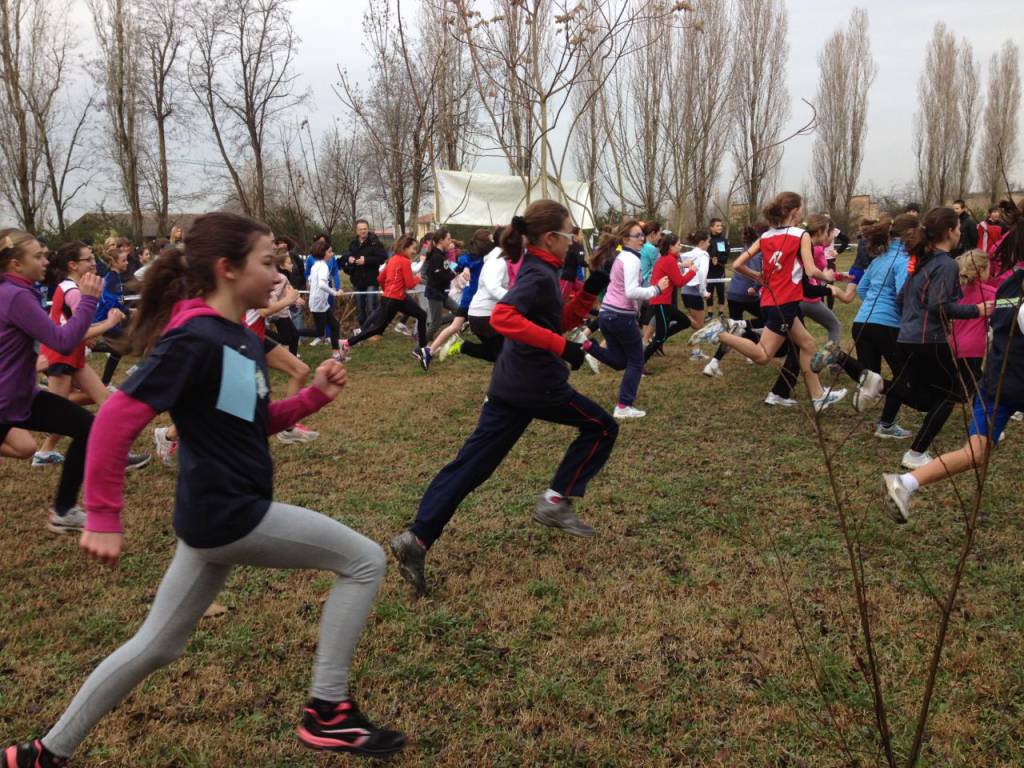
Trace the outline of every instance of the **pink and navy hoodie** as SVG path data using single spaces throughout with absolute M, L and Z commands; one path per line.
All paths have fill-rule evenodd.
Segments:
M 25 421 L 31 413 L 32 402 L 39 391 L 36 382 L 36 354 L 34 344 L 38 341 L 60 353 L 67 354 L 75 349 L 87 333 L 97 307 L 97 297 L 83 296 L 78 306 L 78 310 L 64 326 L 55 324 L 40 304 L 39 297 L 31 283 L 15 274 L 9 272 L 0 277 L 0 423 L 9 424 Z
M 88 443 L 86 466 L 86 531 L 120 532 L 125 468 L 131 443 L 159 412 L 169 411 L 180 435 L 179 466 L 173 525 L 179 538 L 196 548 L 223 546 L 244 537 L 259 524 L 273 499 L 273 465 L 266 438 L 324 407 L 330 401 L 320 389 L 310 386 L 293 397 L 272 404 L 263 345 L 250 329 L 225 318 L 199 298 L 178 303 L 156 347 L 137 370 L 99 410 Z

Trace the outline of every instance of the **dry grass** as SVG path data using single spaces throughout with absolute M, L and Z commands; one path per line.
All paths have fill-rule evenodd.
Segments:
M 771 409 L 761 403 L 775 373 L 727 356 L 725 379 L 707 380 L 685 356 L 689 347 L 676 338 L 640 388 L 648 419 L 624 425 L 612 459 L 579 509 L 600 531 L 591 543 L 564 537 L 530 523 L 528 511 L 571 437 L 564 428 L 535 424 L 492 479 L 466 501 L 429 558 L 432 597 L 417 601 L 391 568 L 355 660 L 354 691 L 372 717 L 408 732 L 412 744 L 394 766 L 825 766 L 845 764 L 814 675 L 861 765 L 878 764 L 870 692 L 864 678 L 848 567 L 821 459 L 804 410 Z M 326 766 L 343 760 L 302 751 L 291 734 L 307 687 L 318 613 L 331 579 L 322 574 L 273 572 L 239 568 L 221 597 L 230 615 L 202 623 L 180 662 L 148 679 L 84 744 L 76 766 Z M 0 644 L 0 731 L 6 740 L 38 734 L 54 721 L 90 670 L 138 627 L 174 548 L 170 520 L 175 475 L 155 465 L 128 479 L 128 555 L 113 574 L 79 556 L 74 540 L 45 533 L 42 516 L 57 473 L 4 460 L 0 482 L 5 521 L 0 538 L 4 630 Z M 383 343 L 362 345 L 350 367 L 351 385 L 338 402 L 310 421 L 323 435 L 310 446 L 274 446 L 277 499 L 321 510 L 384 543 L 410 520 L 427 483 L 472 429 L 491 370 L 477 360 L 457 359 L 425 375 L 414 367 L 404 338 L 390 333 Z M 1024 765 L 1020 725 L 1024 695 L 1020 448 L 1020 425 L 1013 424 L 994 462 L 982 526 L 944 658 L 924 762 L 935 766 Z M 871 437 L 871 418 L 854 415 L 847 401 L 823 419 L 832 443 L 855 431 L 838 455 L 839 474 L 852 516 L 861 521 L 873 617 L 897 750 L 906 753 L 937 612 L 923 580 L 944 584 L 964 530 L 949 483 L 925 492 L 913 523 L 897 531 L 883 515 L 877 490 L 879 471 L 895 467 L 906 444 Z M 572 377 L 582 391 L 610 408 L 620 377 L 581 371 Z M 964 428 L 956 415 L 940 438 L 940 448 L 959 443 Z M 921 417 L 904 411 L 900 423 L 915 429 Z M 302 348 L 310 363 L 324 356 L 323 348 Z M 793 614 L 799 621 L 808 653 L 802 652 Z

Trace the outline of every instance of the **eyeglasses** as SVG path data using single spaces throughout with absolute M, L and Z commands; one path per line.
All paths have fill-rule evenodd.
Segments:
M 627 239 L 642 239 L 644 236 L 643 232 L 639 232 L 635 233 L 632 233 L 628 235 L 627 234 Z
M 557 234 L 571 241 L 574 239 L 575 235 L 570 232 L 564 232 L 555 230 L 550 232 L 553 234 Z

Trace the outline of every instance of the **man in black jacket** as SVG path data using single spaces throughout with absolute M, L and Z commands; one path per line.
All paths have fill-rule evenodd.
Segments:
M 380 268 L 386 260 L 387 256 L 384 246 L 374 233 L 370 231 L 369 224 L 365 219 L 360 219 L 355 222 L 356 237 L 350 243 L 341 261 L 342 269 L 349 275 L 355 292 L 374 291 L 380 290 L 377 280 Z M 366 321 L 379 304 L 379 295 L 375 293 L 356 293 L 356 304 L 359 327 L 365 327 Z
M 953 209 L 959 217 L 960 221 L 960 240 L 958 245 L 951 254 L 954 258 L 968 251 L 975 249 L 978 244 L 978 236 L 977 223 L 971 215 L 967 208 L 964 200 L 959 199 L 954 201 L 953 205 Z

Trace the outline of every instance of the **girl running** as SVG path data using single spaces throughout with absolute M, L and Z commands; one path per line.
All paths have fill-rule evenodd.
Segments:
M 331 346 L 337 359 L 343 359 L 339 338 L 339 324 L 331 306 L 331 299 L 341 293 L 331 284 L 330 264 L 334 262 L 334 252 L 329 242 L 321 239 L 313 244 L 311 256 L 313 260 L 308 282 L 309 286 L 309 307 L 315 322 L 315 329 L 304 329 L 298 333 L 301 337 L 311 336 L 317 339 L 322 337 L 326 329 L 329 333 Z
M 699 330 L 704 327 L 705 309 L 705 302 L 709 297 L 707 282 L 710 265 L 710 256 L 707 250 L 710 244 L 710 234 L 703 230 L 699 230 L 690 234 L 687 239 L 692 248 L 684 255 L 694 263 L 695 276 L 682 288 L 681 294 L 683 305 L 688 311 L 693 328 Z M 695 345 L 690 356 L 690 360 L 702 360 L 708 357 Z
M 909 450 L 903 455 L 902 466 L 911 470 L 924 466 L 933 459 L 927 450 L 946 422 L 955 404 L 964 400 L 965 392 L 959 381 L 959 372 L 947 335 L 950 320 L 989 317 L 993 305 L 991 301 L 971 305 L 959 304 L 962 295 L 958 266 L 949 253 L 959 243 L 960 225 L 958 215 L 950 208 L 934 208 L 928 212 L 910 238 L 908 276 L 901 294 L 902 302 L 901 323 L 897 339 L 904 362 L 900 375 L 888 387 L 878 374 L 867 374 L 854 403 L 857 408 L 859 398 L 876 399 L 884 391 L 894 393 L 902 403 L 927 414 Z
M 953 320 L 949 341 L 957 361 L 960 379 L 968 397 L 973 397 L 981 377 L 984 359 L 988 342 L 988 323 L 985 316 L 973 319 Z M 961 304 L 976 305 L 995 301 L 996 288 L 988 283 L 990 266 L 988 255 L 980 249 L 967 252 L 956 258 L 959 269 L 959 279 L 962 291 Z
M 54 323 L 42 308 L 34 285 L 44 279 L 47 263 L 44 247 L 31 234 L 15 229 L 2 229 L 0 233 L 0 444 L 5 443 L 12 430 L 19 429 L 65 435 L 71 438 L 54 502 L 49 512 L 48 529 L 60 533 L 83 528 L 85 512 L 75 505 L 83 477 L 86 441 L 94 418 L 89 412 L 52 392 L 40 391 L 36 384 L 36 353 L 33 345 L 38 341 L 63 354 L 71 354 L 85 337 L 95 312 L 102 285 L 96 274 L 84 273 L 77 287 L 79 293 L 78 310 L 63 324 Z
M 479 340 L 479 343 L 464 341 L 460 350 L 462 354 L 491 362 L 495 362 L 502 347 L 504 338 L 491 325 L 490 318 L 495 306 L 506 294 L 519 262 L 513 262 L 507 257 L 500 247 L 496 246 L 484 259 L 476 292 L 469 306 L 468 317 L 470 328 Z M 579 291 L 575 287 L 567 293 L 571 298 L 567 299 L 565 272 L 563 268 L 561 283 L 563 303 L 567 303 Z M 498 244 L 504 227 L 499 227 L 493 232 L 492 241 Z M 578 243 L 574 242 L 567 253 L 567 260 Z M 574 228 L 574 238 L 578 238 L 578 228 Z
M 104 321 L 90 326 L 83 339 L 68 355 L 43 344 L 39 351 L 46 360 L 47 389 L 51 393 L 64 398 L 71 398 L 73 386 L 83 393 L 84 401 L 102 405 L 110 394 L 98 375 L 86 362 L 86 341 L 98 337 L 119 325 L 125 316 L 116 308 L 110 308 Z M 83 295 L 79 285 L 84 276 L 95 274 L 95 258 L 90 248 L 80 242 L 73 242 L 59 248 L 50 267 L 50 274 L 58 281 L 53 296 L 49 317 L 56 324 L 66 324 L 75 316 Z M 52 462 L 61 433 L 49 434 L 33 460 L 34 465 Z M 128 469 L 144 468 L 150 458 L 148 454 L 132 454 Z M 89 319 L 95 317 L 95 311 L 91 311 Z
M 103 279 L 103 290 L 93 323 L 101 323 L 107 320 L 110 310 L 115 308 L 126 318 L 130 315 L 129 310 L 124 301 L 124 288 L 122 276 L 128 269 L 128 247 L 107 248 L 104 255 L 108 268 L 107 272 Z M 118 344 L 123 338 L 123 322 L 109 329 L 98 342 L 94 351 L 106 351 L 108 356 L 101 378 L 101 383 L 105 386 L 110 384 L 121 358 Z
M 666 290 L 650 300 L 655 322 L 655 332 L 651 343 L 645 348 L 644 355 L 645 362 L 660 350 L 667 339 L 691 326 L 689 317 L 677 308 L 672 301 L 674 295 L 672 290 Z M 680 271 L 681 242 L 677 234 L 666 234 L 661 237 L 659 245 L 660 258 L 656 261 L 651 274 L 651 282 L 657 286 L 665 276 L 669 279 L 671 287 L 679 288 L 686 284 L 696 273 L 689 260 L 682 265 L 688 270 L 684 273 Z
M 548 489 L 535 503 L 533 517 L 536 522 L 582 537 L 594 536 L 594 529 L 577 518 L 570 498 L 583 496 L 588 483 L 609 458 L 618 430 L 615 420 L 599 406 L 574 390 L 568 383 L 567 361 L 575 371 L 583 362 L 583 347 L 561 336 L 579 324 L 609 279 L 605 273 L 591 272 L 581 291 L 567 306 L 562 303 L 559 282 L 562 260 L 572 240 L 570 214 L 564 206 L 550 199 L 531 202 L 523 216 L 515 216 L 501 237 L 502 248 L 510 259 L 523 260 L 514 285 L 495 307 L 490 323 L 507 339 L 497 360 L 477 427 L 454 459 L 434 478 L 423 498 L 412 527 L 390 542 L 403 577 L 421 594 L 426 594 L 425 557 L 464 498 L 493 474 L 534 418 L 579 429 Z
M 743 321 L 743 326 L 733 326 L 738 330 L 742 328 L 745 336 L 756 343 L 759 338 L 752 330 L 762 328 L 760 304 L 762 256 L 759 252 L 747 262 L 748 269 L 757 276 L 756 280 L 735 272 L 730 279 L 726 295 L 729 320 Z M 713 357 L 701 372 L 707 377 L 720 377 L 724 375 L 720 364 L 729 348 L 720 342 Z M 769 227 L 765 222 L 759 222 L 754 225 L 745 227 L 743 231 L 744 245 L 749 248 Z M 744 320 L 744 314 L 751 315 L 752 320 L 748 322 Z
M 669 290 L 670 278 L 664 275 L 655 286 L 642 286 L 640 252 L 645 237 L 643 228 L 638 221 L 629 219 L 622 224 L 612 237 L 607 237 L 593 255 L 592 262 L 595 268 L 603 270 L 610 264 L 610 282 L 599 311 L 599 326 L 607 346 L 602 347 L 587 340 L 583 345 L 586 352 L 599 361 L 616 370 L 625 370 L 613 415 L 616 419 L 643 418 L 647 412 L 634 407 L 644 366 L 644 351 L 638 319 L 639 303 L 659 296 Z M 621 243 L 621 251 L 614 251 Z
M 468 309 L 478 288 L 480 275 L 484 262 L 484 257 L 495 248 L 489 231 L 479 228 L 473 234 L 467 252 L 458 257 L 456 264 L 456 272 L 461 273 L 468 271 L 469 281 L 462 291 L 457 312 L 454 321 L 439 333 L 430 345 L 431 357 L 440 355 L 442 361 L 450 354 L 457 354 L 462 342 L 459 333 L 468 321 Z
M 803 275 L 828 282 L 834 281 L 835 274 L 828 270 L 822 271 L 814 264 L 810 236 L 795 224 L 801 219 L 803 200 L 797 193 L 785 192 L 778 195 L 764 210 L 764 216 L 771 227 L 735 261 L 734 270 L 753 280 L 762 280 L 761 307 L 765 328 L 757 343 L 736 334 L 741 328 L 736 321 L 729 321 L 729 332 L 720 334 L 720 342 L 740 352 L 759 365 L 767 365 L 788 338 L 799 350 L 799 361 L 815 410 L 821 411 L 839 400 L 838 393 L 825 392 L 816 374 L 810 369 L 810 362 L 815 350 L 815 341 L 803 324 L 800 306 L 803 296 Z M 758 275 L 745 265 L 757 253 L 763 253 L 762 273 Z
M 961 449 L 943 455 L 903 475 L 887 474 L 882 475 L 883 492 L 889 514 L 898 523 L 906 523 L 910 515 L 913 496 L 921 488 L 969 470 L 984 467 L 990 450 L 998 444 L 1006 425 L 1015 412 L 1024 410 L 1024 263 L 1024 230 L 1019 227 L 1009 236 L 1008 252 L 1017 264 L 998 290 L 991 317 L 992 339 L 979 390 L 974 397 L 973 410 L 968 429 L 969 439 Z M 979 302 L 979 309 L 990 305 L 986 302 Z
M 378 756 L 397 752 L 405 745 L 402 734 L 376 727 L 366 719 L 348 693 L 349 663 L 385 571 L 386 559 L 377 544 L 331 519 L 307 509 L 273 501 L 273 467 L 266 436 L 327 405 L 341 392 L 346 380 L 344 368 L 331 359 L 317 369 L 313 386 L 284 401 L 270 404 L 262 345 L 238 320 L 249 308 L 265 306 L 275 274 L 271 232 L 265 225 L 234 214 L 213 213 L 198 218 L 187 233 L 184 252 L 158 262 L 144 289 L 133 341 L 145 346 L 164 329 L 151 354 L 99 414 L 88 460 L 88 522 L 80 546 L 90 557 L 115 566 L 122 552 L 123 467 L 130 442 L 157 413 L 169 409 L 181 430 L 182 442 L 174 518 L 178 548 L 139 633 L 97 666 L 55 726 L 42 739 L 6 748 L 5 766 L 63 766 L 93 728 L 147 676 L 180 656 L 193 629 L 236 565 L 333 571 L 337 576 L 323 611 L 311 692 L 298 729 L 299 742 L 312 749 Z
M 382 335 L 395 317 L 401 312 L 416 319 L 417 324 L 419 359 L 425 371 L 429 368 L 432 358 L 431 350 L 427 343 L 427 325 L 426 312 L 406 294 L 420 283 L 420 277 L 413 273 L 411 259 L 417 250 L 416 239 L 405 234 L 395 242 L 392 257 L 387 261 L 379 277 L 384 298 L 379 308 L 360 331 L 342 342 L 342 353 L 347 356 L 350 348 L 371 337 Z

